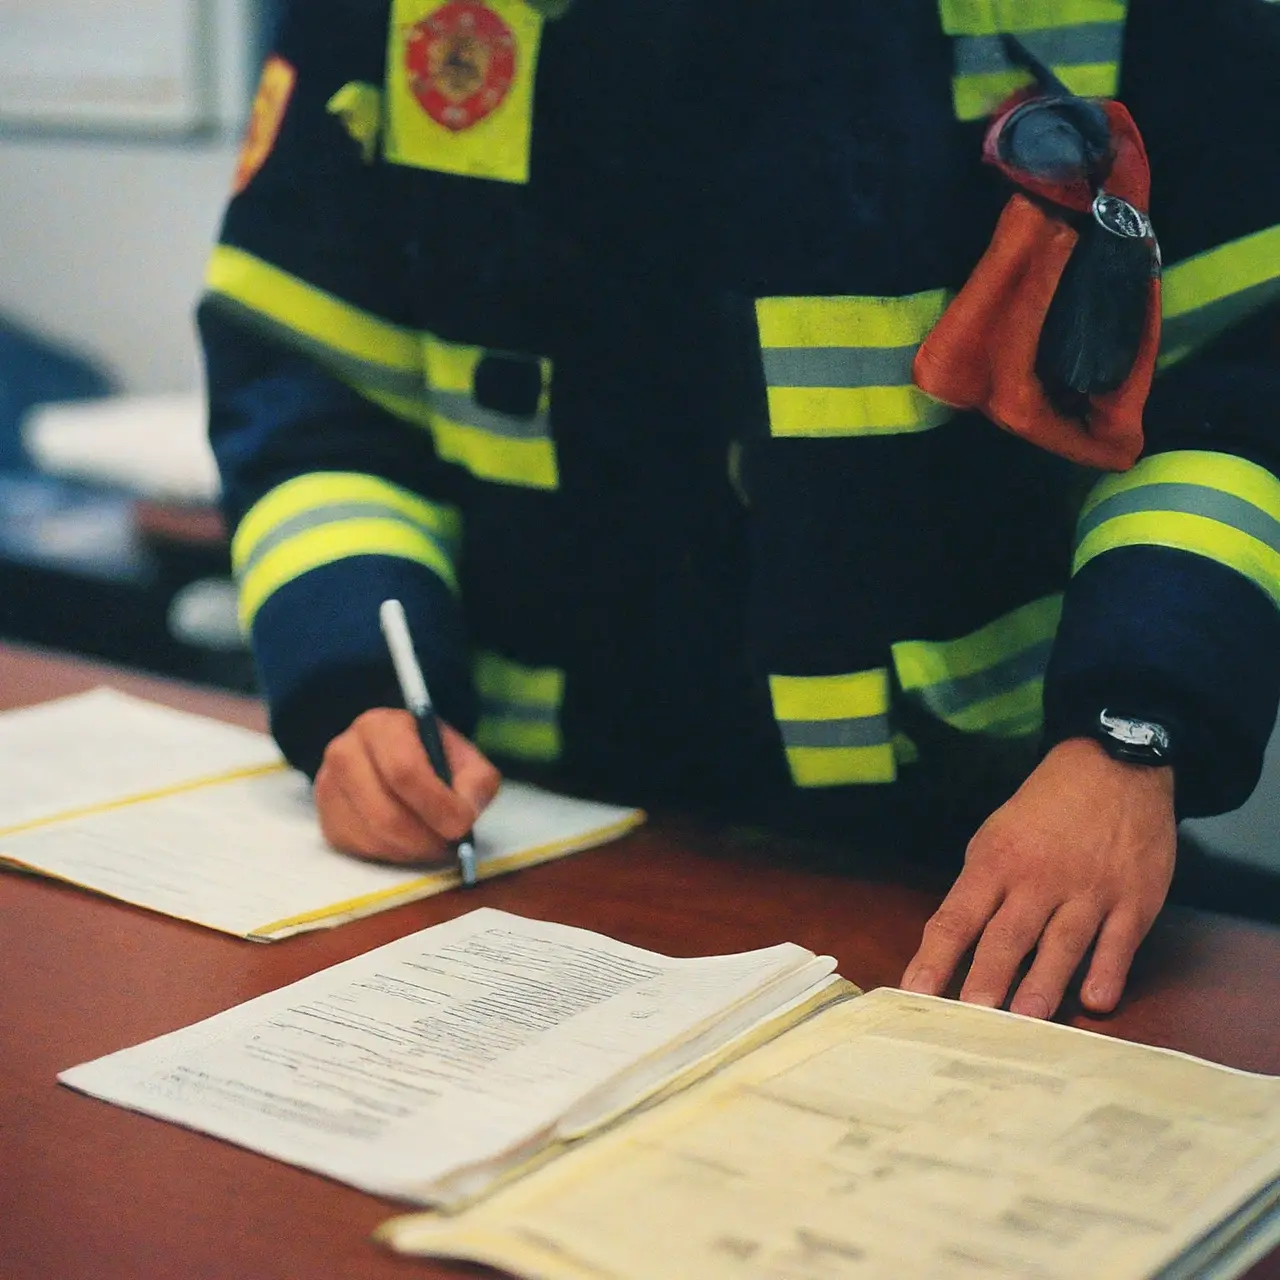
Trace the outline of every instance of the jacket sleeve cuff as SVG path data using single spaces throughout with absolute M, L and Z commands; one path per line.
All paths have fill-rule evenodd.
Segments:
M 403 707 L 403 702 L 378 621 L 379 604 L 388 597 L 402 600 L 416 651 L 435 704 L 442 717 L 465 734 L 473 733 L 476 714 L 467 652 L 458 603 L 444 583 L 421 565 L 389 557 L 357 556 L 314 569 L 277 590 L 259 610 L 253 625 L 253 646 L 261 685 L 268 703 L 273 734 L 289 762 L 314 779 L 328 743 L 362 713 L 376 707 Z
M 1167 724 L 1173 734 L 1178 817 L 1208 816 L 1238 808 L 1256 786 L 1280 701 L 1280 617 L 1271 601 L 1246 578 L 1201 556 L 1154 546 L 1119 548 L 1088 562 L 1071 582 L 1045 683 L 1045 749 L 1073 736 L 1092 736 L 1103 707 Z

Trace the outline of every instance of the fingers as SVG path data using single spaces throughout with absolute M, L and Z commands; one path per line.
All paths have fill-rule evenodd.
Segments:
M 1092 903 L 1070 902 L 1058 909 L 1049 920 L 1039 941 L 1034 962 L 1022 981 L 1010 1006 L 1012 1012 L 1038 1018 L 1049 1018 L 1055 1013 L 1076 970 L 1096 937 L 1101 918 L 1101 911 Z
M 359 741 L 371 766 L 377 774 L 381 790 L 418 818 L 423 826 L 450 841 L 456 841 L 470 829 L 478 815 L 478 808 L 438 777 L 431 765 L 420 739 L 416 723 L 409 713 L 390 711 L 381 716 L 371 711 L 357 721 Z
M 442 722 L 442 739 L 453 776 L 453 790 L 469 803 L 477 814 L 483 811 L 495 797 L 501 783 L 501 775 L 495 766 L 464 736 Z
M 961 959 L 999 906 L 1001 894 L 995 881 L 966 869 L 961 874 L 944 901 L 925 926 L 920 947 L 905 971 L 901 985 L 906 990 L 922 994 L 937 995 L 943 991 Z
M 1147 917 L 1131 912 L 1116 911 L 1110 915 L 1103 927 L 1085 980 L 1081 989 L 1081 1001 L 1091 1012 L 1108 1013 L 1114 1010 L 1121 997 L 1135 953 L 1154 920 L 1154 913 Z
M 419 862 L 447 857 L 449 846 L 469 831 L 480 811 L 496 792 L 501 778 L 494 766 L 464 737 L 442 724 L 442 734 L 455 776 L 455 787 L 447 786 L 434 772 L 419 738 L 416 722 L 406 711 L 377 709 L 367 712 L 330 743 L 315 782 L 314 793 L 323 834 L 334 847 L 360 856 L 397 862 Z
M 960 995 L 961 1001 L 991 1007 L 1000 1007 L 1021 964 L 1040 939 L 1052 911 L 1052 905 L 1037 897 L 1021 896 L 1006 900 L 984 928 Z

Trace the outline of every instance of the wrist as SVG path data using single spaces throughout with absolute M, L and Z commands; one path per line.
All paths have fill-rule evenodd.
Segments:
M 1076 736 L 1061 740 L 1046 753 L 1046 759 L 1053 758 L 1056 764 L 1064 765 L 1077 774 L 1088 772 L 1097 775 L 1101 774 L 1119 779 L 1128 788 L 1140 787 L 1145 791 L 1166 797 L 1172 806 L 1175 796 L 1175 771 L 1171 764 L 1137 764 L 1114 757 L 1095 736 Z

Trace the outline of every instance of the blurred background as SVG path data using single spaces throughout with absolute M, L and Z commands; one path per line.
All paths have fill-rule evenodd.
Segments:
M 226 542 L 216 511 L 216 478 L 204 441 L 200 370 L 192 314 L 273 20 L 273 0 L 0 0 L 0 639 L 46 645 L 233 690 L 252 690 L 252 665 L 235 627 Z M 1200 842 L 1230 856 L 1280 869 L 1280 740 L 1273 740 L 1265 781 L 1244 810 L 1193 826 Z

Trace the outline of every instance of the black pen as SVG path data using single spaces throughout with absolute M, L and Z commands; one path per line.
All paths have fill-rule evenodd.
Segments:
M 415 718 L 423 747 L 437 776 L 448 786 L 452 786 L 452 773 L 445 753 L 438 722 L 423 674 L 417 660 L 403 607 L 399 599 L 388 599 L 381 604 L 379 614 L 381 628 L 388 647 L 406 707 Z M 476 884 L 476 855 L 473 832 L 468 832 L 458 843 L 456 848 L 462 884 L 470 888 Z

